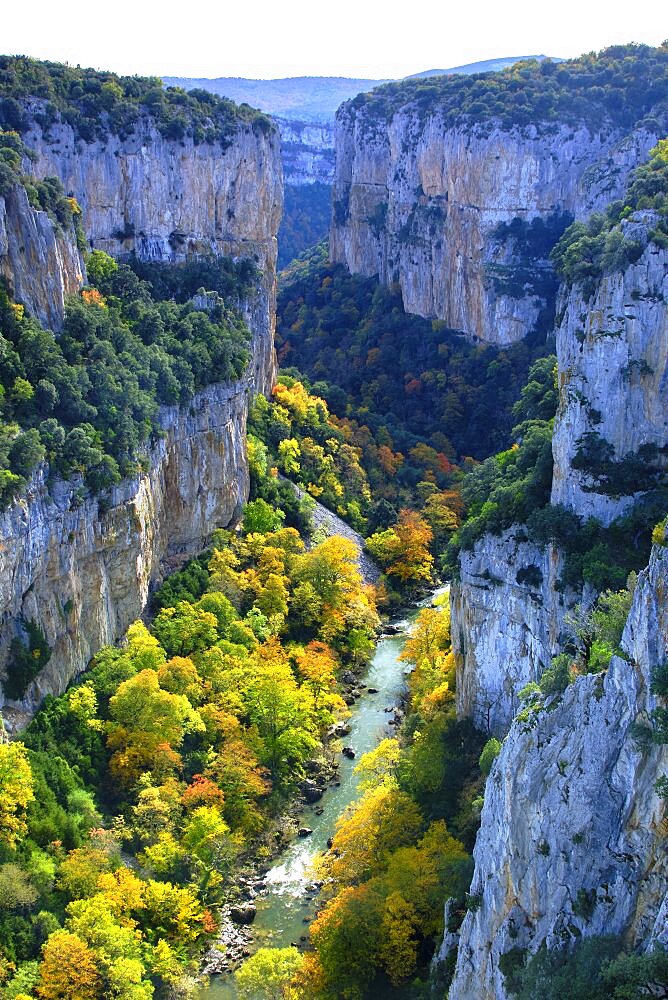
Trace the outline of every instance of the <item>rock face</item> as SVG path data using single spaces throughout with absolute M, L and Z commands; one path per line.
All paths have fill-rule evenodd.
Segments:
M 280 132 L 284 179 L 286 185 L 295 186 L 309 185 L 317 182 L 329 185 L 333 182 L 335 162 L 334 137 L 334 122 L 302 122 L 290 119 L 279 118 L 275 120 Z
M 85 278 L 85 270 L 82 258 L 77 248 L 75 234 L 56 226 L 45 212 L 36 210 L 30 206 L 25 189 L 17 183 L 4 198 L 0 197 L 0 275 L 6 279 L 15 301 L 24 305 L 46 327 L 59 332 L 63 323 L 65 298 L 81 289 Z
M 653 787 L 668 765 L 668 749 L 664 746 L 640 753 L 630 730 L 634 722 L 647 720 L 657 703 L 649 688 L 652 670 L 668 658 L 668 548 L 656 546 L 647 570 L 640 574 L 622 642 L 625 657 L 614 657 L 605 675 L 584 676 L 566 690 L 559 703 L 523 722 L 516 719 L 487 781 L 481 828 L 474 853 L 476 867 L 470 892 L 480 906 L 466 915 L 461 930 L 456 970 L 449 994 L 451 1000 L 505 1000 L 507 995 L 498 959 L 514 948 L 535 952 L 544 941 L 551 948 L 561 948 L 583 935 L 626 934 L 631 945 L 647 947 L 653 942 L 668 943 L 665 894 L 668 865 L 665 849 L 665 804 Z
M 452 644 L 457 666 L 457 709 L 460 717 L 471 717 L 481 730 L 501 737 L 507 731 L 519 706 L 519 692 L 528 682 L 537 680 L 559 650 L 559 638 L 565 613 L 572 604 L 572 595 L 562 593 L 556 585 L 562 570 L 562 559 L 552 547 L 542 550 L 529 542 L 519 527 L 499 537 L 487 535 L 469 552 L 461 553 L 461 580 L 452 583 L 450 600 Z
M 352 272 L 378 277 L 382 283 L 400 282 L 406 311 L 442 320 L 450 327 L 488 343 L 507 344 L 521 339 L 534 328 L 550 326 L 557 284 L 546 256 L 544 237 L 525 225 L 542 218 L 553 243 L 569 219 L 585 216 L 622 194 L 630 170 L 644 160 L 658 136 L 643 130 L 627 135 L 610 130 L 594 132 L 557 126 L 540 132 L 534 127 L 506 130 L 491 123 L 469 128 L 448 126 L 436 111 L 424 114 L 402 109 L 389 118 L 374 118 L 374 109 L 346 104 L 338 111 L 335 140 L 336 158 L 330 252 L 333 261 L 343 263 Z
M 594 516 L 606 525 L 623 512 L 634 496 L 602 491 L 586 472 L 571 468 L 581 435 L 593 432 L 612 445 L 616 461 L 650 443 L 663 448 L 668 440 L 668 254 L 651 243 L 637 262 L 621 272 L 603 276 L 589 300 L 578 285 L 562 294 L 560 303 L 561 321 L 557 331 L 560 401 L 553 439 L 554 469 L 552 503 L 564 505 L 585 518 Z M 626 226 L 630 239 L 636 230 L 646 228 L 640 221 Z
M 275 314 L 277 232 L 282 210 L 283 183 L 278 132 L 253 129 L 251 125 L 240 126 L 227 146 L 203 143 L 196 145 L 190 137 L 177 141 L 165 139 L 148 118 L 126 139 L 110 133 L 103 142 L 82 143 L 67 123 L 51 124 L 47 136 L 37 123 L 23 137 L 36 155 L 35 162 L 25 166 L 38 177 L 58 176 L 68 194 L 75 195 L 82 209 L 85 231 L 91 245 L 119 257 L 133 252 L 145 260 L 178 261 L 202 252 L 254 258 L 262 275 L 256 294 L 241 307 L 256 339 L 254 350 L 256 388 L 263 392 L 270 390 L 274 378 L 273 337 Z
M 18 724 L 34 711 L 47 693 L 61 693 L 101 645 L 119 640 L 129 624 L 143 614 L 151 585 L 203 546 L 215 527 L 227 525 L 238 516 L 248 493 L 248 470 L 245 443 L 246 416 L 250 391 L 246 381 L 229 386 L 215 385 L 197 394 L 186 408 L 164 407 L 160 414 L 165 436 L 150 451 L 150 472 L 121 483 L 103 500 L 94 496 L 81 501 L 78 482 L 60 483 L 49 491 L 43 475 L 34 482 L 27 498 L 16 503 L 0 517 L 0 654 L 4 663 L 11 639 L 19 632 L 19 618 L 38 622 L 53 652 L 49 661 L 20 704 L 9 703 L 3 711 L 9 723 Z
M 581 285 L 561 290 L 558 304 L 561 317 L 557 331 L 559 406 L 553 437 L 554 472 L 551 503 L 564 505 L 585 519 L 595 516 L 606 526 L 639 495 L 607 494 L 585 471 L 571 467 L 582 435 L 594 432 L 611 445 L 616 461 L 648 444 L 664 450 L 668 439 L 668 254 L 650 242 L 638 261 L 619 272 L 604 275 L 589 292 Z M 522 537 L 521 527 L 499 538 L 487 535 L 461 557 L 461 580 L 453 585 L 451 593 L 453 644 L 458 663 L 457 696 L 459 715 L 471 715 L 478 726 L 499 735 L 506 732 L 518 707 L 517 693 L 528 681 L 537 680 L 558 650 L 564 615 L 582 596 L 556 587 L 561 573 L 560 556 L 552 549 L 541 550 L 517 539 Z M 646 236 L 648 220 L 628 222 L 627 238 Z M 517 578 L 530 566 L 535 579 L 542 581 L 531 587 Z M 658 462 L 666 463 L 665 451 L 659 451 Z

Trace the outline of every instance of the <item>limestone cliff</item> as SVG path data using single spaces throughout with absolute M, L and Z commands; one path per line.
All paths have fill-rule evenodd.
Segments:
M 286 185 L 295 186 L 310 185 L 317 182 L 329 185 L 333 183 L 335 160 L 333 123 L 326 122 L 320 123 L 302 122 L 286 118 L 277 118 L 276 122 L 280 131 L 284 179 Z
M 0 201 L 0 275 L 5 278 L 15 301 L 24 305 L 45 327 L 58 331 L 63 325 L 65 297 L 78 292 L 85 279 L 85 268 L 77 246 L 74 232 L 66 232 L 52 221 L 46 212 L 36 210 L 29 204 L 25 188 L 17 182 Z
M 569 508 L 586 520 L 593 516 L 606 526 L 652 483 L 641 482 L 642 462 L 638 477 L 631 477 L 637 493 L 613 485 L 620 461 L 645 446 L 657 445 L 657 467 L 665 466 L 668 431 L 668 254 L 650 242 L 638 260 L 620 271 L 604 274 L 589 289 L 581 284 L 562 289 L 559 296 L 560 321 L 557 330 L 559 405 L 553 436 L 554 471 L 551 502 Z M 517 543 L 524 531 L 519 527 L 500 538 L 488 535 L 476 542 L 473 552 L 461 554 L 461 580 L 452 587 L 453 642 L 458 664 L 458 708 L 460 716 L 472 715 L 478 725 L 499 735 L 507 731 L 518 705 L 517 692 L 529 681 L 537 680 L 558 649 L 564 614 L 583 596 L 557 587 L 561 571 L 560 556 L 551 548 L 543 551 L 525 542 Z M 607 480 L 594 480 L 586 470 L 571 466 L 585 434 L 601 435 L 594 439 L 592 459 L 600 458 L 605 441 L 613 448 Z M 518 581 L 530 565 L 538 583 L 535 587 Z M 631 220 L 626 226 L 630 239 L 634 230 L 647 228 L 643 222 Z
M 335 136 L 336 156 L 330 248 L 332 260 L 345 264 L 351 272 L 378 276 L 382 283 L 400 282 L 406 311 L 443 320 L 450 327 L 488 343 L 506 344 L 519 340 L 536 327 L 549 328 L 557 284 L 546 254 L 571 217 L 583 217 L 622 194 L 630 170 L 644 160 L 658 136 L 649 128 L 627 133 L 619 129 L 557 126 L 539 130 L 534 126 L 505 128 L 491 122 L 469 127 L 449 125 L 437 110 L 406 107 L 379 117 L 372 104 L 352 102 L 339 109 Z M 542 219 L 544 227 L 529 224 Z
M 43 472 L 32 484 L 29 494 L 0 516 L 0 656 L 4 660 L 21 618 L 36 621 L 43 630 L 53 654 L 21 704 L 9 704 L 2 712 L 14 726 L 35 710 L 46 693 L 60 693 L 102 644 L 117 641 L 131 622 L 143 613 L 151 586 L 171 567 L 202 548 L 215 527 L 229 524 L 238 515 L 248 492 L 248 470 L 244 439 L 250 386 L 246 380 L 230 386 L 214 385 L 197 394 L 187 407 L 163 407 L 160 421 L 166 435 L 150 450 L 150 471 L 120 484 L 102 498 L 87 496 L 80 482 L 57 483 L 49 488 Z
M 190 136 L 174 141 L 163 136 L 149 117 L 143 119 L 126 139 L 110 132 L 104 139 L 84 143 L 66 122 L 51 124 L 46 134 L 36 122 L 22 138 L 35 154 L 35 161 L 25 165 L 36 177 L 58 176 L 66 192 L 75 196 L 82 209 L 85 231 L 91 246 L 118 256 L 134 253 L 146 260 L 180 261 L 190 255 L 207 252 L 255 259 L 262 277 L 255 294 L 241 306 L 256 341 L 254 347 L 256 388 L 268 392 L 274 376 L 273 348 L 276 278 L 276 235 L 282 211 L 283 184 L 278 131 L 253 128 L 251 124 L 240 125 L 227 145 L 194 142 Z
M 564 505 L 585 518 L 596 517 L 605 525 L 621 514 L 635 495 L 622 487 L 605 484 L 571 465 L 585 434 L 599 434 L 601 441 L 594 446 L 600 454 L 602 441 L 613 447 L 612 461 L 618 462 L 648 444 L 663 449 L 668 441 L 668 254 L 650 242 L 639 260 L 624 271 L 604 275 L 588 297 L 580 285 L 563 291 L 559 305 L 562 318 L 557 331 L 560 402 L 553 438 L 554 474 L 551 502 Z M 629 237 L 646 228 L 640 220 L 624 225 Z
M 565 613 L 572 602 L 572 595 L 557 586 L 563 562 L 553 546 L 542 550 L 529 542 L 521 528 L 515 528 L 498 537 L 487 535 L 471 551 L 462 553 L 460 579 L 452 583 L 450 600 L 452 644 L 457 666 L 457 707 L 460 717 L 471 717 L 481 730 L 502 736 L 506 733 L 519 706 L 519 691 L 530 681 L 537 680 L 559 650 L 559 639 Z
M 557 950 L 584 935 L 625 934 L 631 945 L 645 948 L 655 941 L 668 944 L 664 897 L 668 868 L 665 850 L 665 802 L 653 788 L 668 764 L 668 749 L 664 746 L 640 752 L 630 729 L 635 722 L 646 722 L 657 703 L 649 688 L 652 670 L 668 658 L 668 547 L 655 546 L 647 570 L 640 574 L 622 641 L 623 656 L 614 657 L 605 675 L 582 676 L 544 710 L 513 725 L 487 781 L 481 828 L 474 851 L 475 871 L 470 892 L 477 905 L 466 915 L 461 929 L 455 976 L 449 992 L 450 1000 L 504 1000 L 507 996 L 498 960 L 512 949 L 534 953 L 543 942 Z

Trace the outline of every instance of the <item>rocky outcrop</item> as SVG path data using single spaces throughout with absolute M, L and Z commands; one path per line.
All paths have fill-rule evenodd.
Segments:
M 31 485 L 28 495 L 0 516 L 0 654 L 4 662 L 11 639 L 20 632 L 20 619 L 38 622 L 52 650 L 50 660 L 20 704 L 7 704 L 2 712 L 11 725 L 21 723 L 48 693 L 61 693 L 101 645 L 119 640 L 130 623 L 143 614 L 151 586 L 188 556 L 200 550 L 216 527 L 227 525 L 238 516 L 249 491 L 245 436 L 249 389 L 247 380 L 230 386 L 214 385 L 197 394 L 186 407 L 163 407 L 160 421 L 165 434 L 150 450 L 150 471 L 123 482 L 102 497 L 87 496 L 79 482 L 47 484 L 44 471 Z
M 554 470 L 552 502 L 567 507 L 585 518 L 596 517 L 606 525 L 620 515 L 636 496 L 627 489 L 610 483 L 604 488 L 584 470 L 573 469 L 572 463 L 585 434 L 597 434 L 612 447 L 612 461 L 619 461 L 648 444 L 663 449 L 668 441 L 668 254 L 650 242 L 639 260 L 622 271 L 604 275 L 589 296 L 580 284 L 563 292 L 559 304 L 561 319 L 557 332 L 560 402 L 553 437 Z M 640 219 L 623 224 L 626 238 L 646 239 L 647 224 Z
M 542 943 L 557 950 L 587 935 L 624 934 L 631 945 L 644 949 L 656 941 L 668 945 L 665 892 L 668 868 L 665 846 L 665 802 L 654 789 L 668 762 L 668 750 L 664 745 L 641 753 L 632 732 L 634 722 L 646 723 L 657 703 L 649 688 L 652 670 L 668 659 L 668 548 L 656 546 L 647 570 L 640 574 L 622 641 L 623 656 L 614 657 L 605 675 L 582 676 L 544 710 L 514 723 L 487 781 L 481 828 L 474 851 L 475 869 L 470 895 L 476 904 L 466 916 L 461 928 L 456 970 L 449 994 L 451 1000 L 505 1000 L 507 995 L 499 965 L 501 956 L 517 948 L 516 955 L 535 952 Z
M 150 119 L 144 119 L 126 139 L 111 133 L 102 141 L 83 143 L 65 122 L 50 125 L 47 135 L 37 123 L 23 137 L 36 156 L 25 168 L 40 178 L 57 175 L 67 193 L 75 196 L 82 209 L 85 232 L 91 246 L 121 256 L 135 252 L 141 259 L 174 261 L 205 252 L 255 259 L 262 276 L 254 295 L 240 306 L 256 339 L 254 350 L 256 387 L 263 392 L 270 391 L 274 376 L 273 339 L 275 316 L 277 233 L 281 215 L 283 187 L 278 131 L 254 128 L 251 124 L 239 125 L 227 145 L 193 142 L 192 136 L 173 141 L 164 137 Z
M 459 717 L 470 717 L 482 731 L 502 736 L 506 733 L 519 706 L 519 693 L 528 682 L 537 680 L 557 653 L 565 613 L 572 604 L 573 595 L 563 592 L 558 584 L 563 560 L 553 547 L 541 549 L 526 540 L 526 534 L 518 527 L 498 536 L 487 535 L 470 551 L 461 553 L 461 579 L 452 583 L 450 597 L 452 645 L 457 667 L 456 699 Z
M 7 282 L 14 300 L 23 305 L 47 328 L 57 331 L 61 329 L 64 317 L 65 298 L 81 289 L 85 279 L 85 269 L 73 231 L 65 231 L 54 223 L 47 213 L 30 207 L 24 186 L 16 183 L 0 201 L 0 274 Z
M 317 182 L 328 185 L 333 183 L 335 163 L 334 136 L 334 124 L 329 122 L 324 123 L 302 122 L 290 119 L 277 118 L 276 123 L 280 131 L 284 179 L 286 185 L 295 186 L 310 185 Z
M 549 328 L 557 285 L 546 254 L 569 218 L 586 216 L 623 193 L 629 171 L 645 159 L 658 136 L 644 129 L 625 136 L 620 131 L 556 126 L 539 131 L 536 127 L 504 129 L 491 122 L 470 128 L 449 126 L 437 112 L 404 108 L 389 116 L 379 116 L 373 105 L 344 104 L 337 114 L 336 157 L 330 255 L 352 272 L 378 276 L 382 283 L 400 282 L 406 311 L 443 320 L 448 326 L 487 343 L 507 344 L 519 340 L 536 327 Z M 529 227 L 536 218 L 544 221 L 546 228 Z
M 75 195 L 82 209 L 86 233 L 92 245 L 115 255 L 134 251 L 143 259 L 178 260 L 190 253 L 211 250 L 220 254 L 259 255 L 261 262 L 270 257 L 283 203 L 278 132 L 255 129 L 250 124 L 238 128 L 228 144 L 194 143 L 190 136 L 175 141 L 165 138 L 150 119 L 144 119 L 126 139 L 110 132 L 103 141 L 83 142 L 65 122 L 50 125 L 47 135 L 36 123 L 23 137 L 37 158 L 28 167 L 37 177 L 58 176 L 67 192 Z

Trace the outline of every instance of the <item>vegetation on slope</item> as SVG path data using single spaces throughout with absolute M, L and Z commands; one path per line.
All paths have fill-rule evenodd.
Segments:
M 234 891 L 233 866 L 241 854 L 269 857 L 278 843 L 272 822 L 305 772 L 305 761 L 319 754 L 328 727 L 348 710 L 337 692 L 337 674 L 365 663 L 377 623 L 372 593 L 361 583 L 351 542 L 331 537 L 307 552 L 295 529 L 282 527 L 285 512 L 257 498 L 245 507 L 242 533 L 217 532 L 211 551 L 165 582 L 156 596 L 157 613 L 151 628 L 134 622 L 122 646 L 101 649 L 83 680 L 60 698 L 49 698 L 18 743 L 0 744 L 0 982 L 3 997 L 137 1000 L 190 996 L 201 950 L 217 929 L 216 909 Z
M 227 147 L 240 126 L 248 124 L 266 133 L 275 128 L 268 117 L 246 105 L 239 105 L 201 89 L 187 92 L 178 88 L 164 88 L 158 77 L 125 76 L 20 56 L 0 56 L 0 127 L 24 133 L 35 121 L 48 134 L 49 128 L 61 120 L 72 126 L 76 136 L 85 142 L 104 141 L 110 133 L 126 139 L 143 120 L 150 118 L 165 138 L 176 140 L 191 136 L 195 143 L 214 143 Z
M 51 475 L 83 475 L 87 487 L 94 491 L 107 488 L 144 465 L 151 434 L 160 433 L 157 410 L 161 404 L 184 403 L 203 385 L 240 378 L 246 364 L 249 332 L 239 313 L 228 307 L 219 295 L 209 296 L 204 306 L 185 300 L 190 291 L 206 282 L 207 289 L 221 289 L 235 301 L 248 287 L 247 268 L 222 260 L 204 260 L 184 266 L 139 269 L 156 277 L 161 299 L 157 299 L 150 283 L 139 278 L 129 265 L 119 264 L 101 251 L 92 251 L 87 262 L 91 285 L 67 303 L 64 328 L 59 337 L 44 329 L 0 288 L 0 502 L 5 504 L 23 488 L 38 463 L 47 459 Z
M 278 304 L 277 337 L 279 359 L 307 379 L 313 391 L 324 398 L 350 443 L 362 451 L 361 462 L 367 473 L 374 498 L 396 506 L 422 506 L 429 481 L 441 489 L 450 485 L 466 455 L 479 460 L 507 445 L 513 422 L 511 411 L 533 360 L 550 349 L 544 341 L 526 341 L 504 349 L 472 344 L 441 324 L 404 313 L 399 288 L 381 286 L 375 279 L 349 275 L 342 266 L 328 264 L 324 245 L 295 261 L 283 275 Z
M 283 973 L 283 987 L 290 979 L 293 992 L 275 994 L 311 1000 L 334 1000 L 341 997 L 368 998 L 389 995 L 393 987 L 422 976 L 421 988 L 426 990 L 431 954 L 443 931 L 443 899 L 453 897 L 458 922 L 467 908 L 466 893 L 472 869 L 470 854 L 478 825 L 484 776 L 478 762 L 483 740 L 468 722 L 457 722 L 454 707 L 454 659 L 450 650 L 449 613 L 445 606 L 421 611 L 415 629 L 406 643 L 402 658 L 414 668 L 409 679 L 408 713 L 398 739 L 384 739 L 376 749 L 363 756 L 356 768 L 360 795 L 339 819 L 330 849 L 316 861 L 317 876 L 323 880 L 320 910 L 310 929 L 311 951 L 287 964 L 283 952 L 263 949 L 259 959 L 251 958 L 237 978 L 250 979 L 256 963 Z
M 298 185 L 286 184 L 284 192 L 284 211 L 278 234 L 278 268 L 284 268 L 306 250 L 318 244 L 328 236 L 331 213 L 331 185 L 318 182 L 312 184 Z
M 301 382 L 283 374 L 274 389 L 271 402 L 258 396 L 250 415 L 249 428 L 265 445 L 277 471 L 299 483 L 306 490 L 304 501 L 316 498 L 360 531 L 367 533 L 366 547 L 383 571 L 379 589 L 379 599 L 395 605 L 431 583 L 434 555 L 457 527 L 461 502 L 456 489 L 438 489 L 434 472 L 427 467 L 422 491 L 424 503 L 419 510 L 394 507 L 386 502 L 372 503 L 372 494 L 363 464 L 366 452 L 350 443 L 345 423 L 331 416 L 324 401 L 308 392 Z M 437 470 L 446 482 L 455 478 L 455 469 L 448 466 Z M 379 451 L 388 464 L 386 475 L 392 474 L 391 451 Z M 258 442 L 251 437 L 251 459 L 258 455 Z M 427 450 L 426 463 L 436 454 Z M 270 503 L 274 497 L 267 495 L 262 497 Z M 377 448 L 370 439 L 369 447 Z
M 628 265 L 636 262 L 650 242 L 663 249 L 668 249 L 668 139 L 662 139 L 651 152 L 649 161 L 635 170 L 624 198 L 610 204 L 604 213 L 595 213 L 585 222 L 575 222 L 566 231 L 552 252 L 552 259 L 561 278 L 569 284 L 584 282 L 590 293 L 602 274 L 625 270 Z
M 436 114 L 449 126 L 499 123 L 505 129 L 535 125 L 542 128 L 563 124 L 576 127 L 583 124 L 591 128 L 610 126 L 628 128 L 644 120 L 661 129 L 668 112 L 668 45 L 655 48 L 643 45 L 620 45 L 560 62 L 528 60 L 516 63 L 502 72 L 427 78 L 412 78 L 385 85 L 367 94 L 361 94 L 346 104 L 340 115 L 362 112 L 360 119 L 362 127 L 371 127 L 380 120 L 387 120 L 400 111 L 414 113 L 421 117 Z

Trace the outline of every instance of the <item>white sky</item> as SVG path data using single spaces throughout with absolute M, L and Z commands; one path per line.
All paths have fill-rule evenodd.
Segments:
M 668 34 L 665 0 L 444 0 L 276 0 L 113 0 L 106 2 L 86 0 L 3 0 L 0 22 L 0 51 L 9 54 L 24 54 L 125 73 L 202 77 L 239 76 L 266 78 L 306 75 L 337 75 L 371 78 L 388 78 L 500 56 L 544 53 L 566 57 L 628 40 L 658 45 Z

